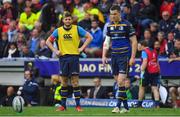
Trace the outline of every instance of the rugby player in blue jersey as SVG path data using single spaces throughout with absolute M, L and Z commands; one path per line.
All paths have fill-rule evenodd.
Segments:
M 115 5 L 111 7 L 110 12 L 110 16 L 111 22 L 108 26 L 107 28 L 107 32 L 105 40 L 103 46 L 103 50 L 102 61 L 104 65 L 107 63 L 107 56 L 106 56 L 110 46 L 111 44 L 111 62 L 112 72 L 113 76 L 117 79 L 119 88 L 117 99 L 118 100 L 117 107 L 116 107 L 111 111 L 114 113 L 124 113 L 129 112 L 129 108 L 127 102 L 127 98 L 125 86 L 125 79 L 127 78 L 129 70 L 129 66 L 132 66 L 135 62 L 135 57 L 137 49 L 137 39 L 135 33 L 135 31 L 131 24 L 127 21 L 121 18 L 121 16 L 120 7 Z M 123 102 L 124 108 L 122 109 L 120 109 L 121 103 L 122 102 Z

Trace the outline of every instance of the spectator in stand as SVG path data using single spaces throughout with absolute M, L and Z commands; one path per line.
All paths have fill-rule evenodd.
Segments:
M 34 25 L 36 21 L 36 15 L 32 12 L 30 7 L 26 7 L 24 10 L 24 12 L 20 14 L 19 25 L 19 27 L 24 27 L 28 30 L 31 31 L 34 27 Z
M 136 17 L 138 21 L 139 16 L 138 18 L 139 11 L 141 7 L 141 4 L 140 6 L 139 2 L 136 1 L 138 0 L 129 0 L 129 1 L 131 5 L 131 14 L 135 17 Z
M 78 19 L 78 23 L 79 22 L 84 19 L 85 15 L 85 12 L 83 8 L 82 2 L 81 1 L 83 0 L 74 0 L 74 6 L 73 15 L 76 15 Z
M 3 32 L 1 33 L 0 46 L 0 58 L 7 57 L 8 53 L 9 44 L 8 39 L 7 33 Z
M 51 26 L 55 26 L 57 24 L 58 20 L 57 16 L 55 12 L 55 4 L 52 2 L 50 1 L 45 4 L 43 6 L 41 10 L 41 14 L 39 20 L 42 24 L 42 29 L 44 32 L 48 32 L 51 28 Z
M 2 28 L 1 30 L 3 31 L 1 32 L 8 32 L 9 26 L 11 19 L 8 18 L 4 21 L 2 18 L 1 21 L 2 25 L 1 23 L 2 27 L 1 25 Z
M 155 49 L 158 55 L 159 58 L 160 48 L 160 43 L 157 39 L 154 43 L 154 47 L 153 45 L 154 51 Z
M 90 89 L 89 96 L 88 98 L 100 99 L 104 99 L 108 98 L 107 93 L 107 89 L 103 86 L 101 84 L 101 79 L 96 77 L 95 79 L 94 77 L 93 84 L 94 82 L 94 87 Z
M 53 0 L 53 2 L 55 6 L 55 13 L 58 14 L 62 14 L 64 12 L 63 1 L 65 0 Z M 52 2 L 48 0 L 47 0 L 46 4 L 48 2 Z M 43 4 L 43 6 L 44 6 L 44 5 Z
M 108 17 L 110 8 L 111 8 L 112 4 L 110 1 L 111 0 L 101 0 L 100 3 L 99 5 L 98 3 L 98 8 L 102 13 L 104 16 L 105 21 L 107 22 Z
M 167 37 L 168 32 L 172 31 L 173 30 L 175 26 L 175 22 L 170 18 L 170 15 L 168 11 L 164 11 L 163 13 L 162 11 L 162 20 L 159 21 L 159 30 L 164 32 L 166 34 L 165 37 Z
M 153 40 L 154 39 L 157 37 L 158 29 L 159 26 L 158 25 L 156 22 L 152 22 L 150 25 L 150 28 L 149 28 L 151 32 Z
M 16 8 L 18 12 L 18 18 L 22 12 L 23 12 L 25 7 L 25 3 L 24 0 L 17 0 L 17 3 Z
M 174 39 L 175 41 L 173 32 L 169 32 L 168 35 L 167 39 L 168 39 L 166 47 L 167 48 L 166 53 L 168 56 L 169 58 L 171 54 L 172 54 L 174 50 Z
M 22 53 L 21 57 L 28 57 L 33 58 L 34 57 L 34 53 L 29 49 L 27 45 L 23 45 L 22 48 Z
M 94 5 L 92 6 L 97 7 L 100 1 L 98 0 L 88 0 Z
M 87 12 L 85 12 L 85 16 L 83 20 L 82 20 L 77 24 L 89 32 L 91 29 L 91 23 L 90 14 Z
M 66 2 L 63 2 L 64 10 L 64 11 L 68 11 L 72 14 L 73 18 L 73 22 L 75 25 L 78 21 L 78 17 L 80 17 L 79 12 L 75 7 L 73 1 L 74 0 L 63 0 Z M 85 14 L 83 13 L 83 11 L 81 15 Z
M 84 4 L 84 7 L 85 11 L 92 15 L 97 15 L 98 16 L 98 20 L 103 23 L 105 23 L 104 17 L 100 10 L 94 6 L 93 7 L 93 3 L 89 2 L 88 2 Z
M 161 6 L 160 7 L 160 14 L 161 16 L 164 11 L 170 12 L 169 13 L 170 17 L 172 17 L 175 4 L 172 0 L 164 0 Z
M 177 20 L 177 23 L 175 27 L 177 27 L 173 30 L 174 34 L 175 39 L 176 38 L 180 37 L 180 16 Z
M 3 97 L 0 101 L 0 106 L 12 106 L 12 103 L 15 96 L 14 88 L 10 86 L 10 87 L 7 88 L 7 92 L 6 96 Z
M 103 34 L 101 29 L 98 25 L 99 21 L 95 20 L 92 20 L 91 23 L 91 27 L 92 27 L 90 32 L 93 38 L 93 39 L 86 49 L 85 50 L 85 51 L 89 57 L 96 57 L 94 58 L 98 57 L 101 57 L 102 49 L 103 38 Z
M 174 11 L 174 15 L 178 15 L 179 12 L 180 14 L 180 1 L 178 0 L 176 0 L 175 3 Z
M 122 16 L 122 18 L 128 20 L 133 26 L 134 27 L 135 27 L 138 21 L 137 20 L 135 16 L 133 16 L 133 14 L 131 12 L 131 6 L 128 4 L 126 4 L 123 9 Z
M 119 6 L 121 11 L 123 11 L 123 9 L 126 3 L 125 4 L 125 0 L 114 0 L 113 5 L 118 5 Z
M 24 34 L 26 40 L 29 40 L 30 34 L 30 32 L 25 28 L 27 27 L 21 26 L 20 28 L 18 24 L 18 32 Z
M 38 30 L 37 29 L 33 29 L 32 34 L 32 36 L 28 42 L 29 49 L 35 54 L 36 54 L 39 48 L 40 39 Z
M 14 40 L 16 40 L 16 44 L 18 49 L 20 53 L 21 56 L 22 52 L 22 46 L 26 44 L 26 39 L 24 34 L 22 33 L 18 33 L 17 36 L 18 37 Z
M 162 57 L 166 57 L 167 56 L 166 53 L 167 47 L 166 49 L 167 42 L 165 38 L 165 36 L 164 32 L 158 32 L 157 39 L 159 41 L 160 45 L 159 55 Z
M 42 7 L 42 5 L 41 5 L 39 0 L 31 0 L 32 2 L 32 7 L 31 5 L 32 11 L 32 12 L 36 13 L 40 11 Z
M 99 20 L 99 16 L 97 15 L 91 15 L 90 19 L 91 17 L 91 21 L 94 20 L 98 21 L 99 23 L 98 24 L 101 29 L 105 28 L 104 27 L 104 23 L 103 22 Z
M 39 93 L 38 85 L 35 81 L 33 77 L 32 76 L 31 72 L 29 71 L 25 71 L 24 73 L 25 81 L 23 87 L 22 85 L 22 89 L 21 86 L 19 90 L 23 90 L 21 91 L 23 98 L 24 98 L 27 105 L 29 107 L 33 106 L 38 105 L 39 100 L 38 99 L 38 91 Z
M 37 56 L 42 57 L 51 58 L 52 53 L 51 52 L 47 46 L 46 47 L 46 42 L 43 38 L 41 41 L 40 39 L 39 47 L 40 47 L 37 52 Z
M 74 10 L 74 5 L 73 0 L 64 0 L 63 4 L 64 10 L 65 11 L 69 11 L 72 15 Z
M 3 4 L 3 7 L 0 8 L 0 15 L 3 21 L 6 21 L 6 19 L 15 20 L 17 19 L 18 14 L 17 10 L 13 7 L 12 2 L 12 0 L 2 0 Z
M 139 13 L 140 19 L 140 25 L 141 25 L 143 29 L 148 28 L 150 23 L 154 21 L 157 21 L 158 15 L 157 17 L 157 12 L 155 6 L 149 1 L 151 0 L 143 0 L 143 2 L 144 6 L 140 9 Z
M 170 56 L 169 62 L 178 61 L 180 61 L 180 37 L 176 39 L 175 42 L 174 47 L 174 51 Z
M 10 45 L 8 51 L 8 56 L 7 57 L 9 58 L 20 57 L 19 52 L 17 46 L 15 42 L 14 42 L 10 43 Z
M 32 0 L 26 0 L 25 3 L 25 4 L 26 7 L 30 7 L 31 9 L 32 5 Z
M 39 38 L 41 39 L 45 39 L 46 38 L 46 34 L 42 29 L 42 23 L 38 21 L 35 22 L 35 27 L 33 28 L 37 29 L 37 30 L 39 34 Z
M 153 42 L 154 44 L 155 39 L 152 38 L 152 35 L 150 30 L 148 29 L 147 28 L 144 32 L 143 39 L 140 40 L 144 40 L 147 41 L 148 45 L 148 47 L 152 48 L 153 46 Z
M 11 22 L 10 20 L 9 29 L 7 33 L 8 35 L 8 41 L 11 42 L 15 42 L 16 40 L 15 39 L 17 35 L 17 31 L 16 27 L 17 25 L 15 20 L 12 20 Z

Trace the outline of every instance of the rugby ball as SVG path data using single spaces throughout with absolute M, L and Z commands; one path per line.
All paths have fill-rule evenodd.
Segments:
M 17 96 L 15 97 L 14 98 L 12 103 L 13 109 L 13 110 L 19 113 L 21 113 L 23 111 L 24 107 L 24 103 L 25 103 L 23 98 L 21 96 Z

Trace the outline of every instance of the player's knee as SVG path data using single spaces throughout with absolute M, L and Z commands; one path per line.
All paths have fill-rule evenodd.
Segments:
M 169 90 L 170 95 L 171 94 L 176 92 L 176 88 L 174 87 L 170 87 Z
M 152 92 L 158 92 L 158 87 L 156 86 L 152 86 L 151 90 L 152 88 Z
M 139 92 L 141 92 L 145 90 L 145 87 L 141 86 L 139 86 Z

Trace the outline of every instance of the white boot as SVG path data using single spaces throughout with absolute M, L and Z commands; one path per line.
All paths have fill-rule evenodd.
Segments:
M 121 110 L 117 107 L 115 107 L 112 111 L 112 113 L 119 113 L 120 111 Z
M 128 110 L 124 108 L 122 109 L 121 109 L 120 113 L 122 114 L 123 113 L 127 113 L 131 111 L 129 110 Z

